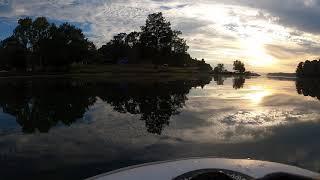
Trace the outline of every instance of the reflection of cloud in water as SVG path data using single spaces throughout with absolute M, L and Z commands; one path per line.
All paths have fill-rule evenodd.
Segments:
M 212 105 L 211 107 L 209 101 L 204 101 L 200 107 L 198 101 L 203 99 L 195 98 L 198 100 L 191 99 L 187 106 L 187 110 L 183 111 L 181 115 L 175 118 L 171 127 L 170 127 L 168 132 L 172 135 L 183 136 L 185 140 L 192 141 L 223 143 L 237 143 L 249 141 L 258 141 L 273 134 L 272 128 L 280 126 L 287 125 L 299 122 L 312 121 L 318 120 L 320 117 L 318 111 L 305 111 L 297 106 L 287 106 L 275 108 L 271 107 L 261 107 L 257 108 L 247 107 L 237 108 L 223 107 L 227 104 L 220 99 L 211 99 L 211 103 L 215 102 L 220 105 L 214 109 Z M 197 116 L 190 120 L 189 119 L 193 117 L 194 112 L 197 112 Z M 238 103 L 243 101 L 240 98 Z
M 236 113 L 232 115 L 226 117 L 222 120 L 220 122 L 229 126 L 241 125 L 252 126 L 272 126 L 277 125 L 282 123 L 286 123 L 291 121 L 295 121 L 302 118 L 303 117 L 307 115 L 305 114 L 299 114 L 298 112 L 288 111 L 271 110 L 269 111 L 257 111 L 253 112 L 247 111 L 239 111 Z
M 224 125 L 221 126 L 225 126 L 224 130 L 220 133 L 222 136 L 221 138 L 228 142 L 230 141 L 233 142 L 253 140 L 259 140 L 256 138 L 265 138 L 273 133 L 271 128 L 290 124 L 305 121 L 317 120 L 320 116 L 314 113 L 307 114 L 303 112 L 298 112 L 290 110 L 266 110 L 268 111 L 254 112 L 244 111 L 240 111 L 232 115 L 227 116 L 219 122 Z
M 291 81 L 277 81 L 259 78 L 246 81 L 247 85 L 242 88 L 235 91 L 232 87 L 230 79 L 226 80 L 224 86 L 218 86 L 213 82 L 205 88 L 204 94 L 198 93 L 198 91 L 192 91 L 186 107 L 180 116 L 176 117 L 168 131 L 174 136 L 183 136 L 185 140 L 203 142 L 226 143 L 237 143 L 255 141 L 259 141 L 268 137 L 275 133 L 272 129 L 279 127 L 301 122 L 308 122 L 320 119 L 319 111 L 320 107 L 320 103 L 310 98 L 300 96 L 296 93 L 295 84 Z M 194 118 L 192 114 L 197 114 Z M 184 113 L 188 115 L 183 117 Z M 192 118 L 194 120 L 186 120 Z

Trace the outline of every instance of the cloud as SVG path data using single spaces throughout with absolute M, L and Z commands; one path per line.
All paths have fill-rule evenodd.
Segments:
M 320 0 L 280 0 L 282 1 L 274 0 L 261 0 L 257 1 L 245 0 L 228 0 L 223 2 L 237 5 L 247 6 L 252 8 L 259 9 L 263 12 L 268 12 L 273 16 L 278 18 L 279 23 L 285 26 L 293 27 L 303 31 L 314 33 L 320 33 L 320 23 L 318 20 L 320 16 Z M 261 13 L 259 16 L 263 17 Z M 223 1 L 215 1 L 217 2 L 221 2 Z
M 13 24 L 18 18 L 28 16 L 34 17 L 39 16 L 45 16 L 54 21 L 68 21 L 80 26 L 85 26 L 85 32 L 87 36 L 99 46 L 105 43 L 113 37 L 116 33 L 137 30 L 143 25 L 148 14 L 155 12 L 162 11 L 167 19 L 171 21 L 174 28 L 182 31 L 190 46 L 190 54 L 198 58 L 205 58 L 213 65 L 219 62 L 223 62 L 230 65 L 234 59 L 244 59 L 250 66 L 250 62 L 257 61 L 258 57 L 252 57 L 253 52 L 250 52 L 250 47 L 245 46 L 248 39 L 254 41 L 256 39 L 257 46 L 266 47 L 265 51 L 269 53 L 274 59 L 283 58 L 286 56 L 294 57 L 297 53 L 305 53 L 303 58 L 306 56 L 317 56 L 319 47 L 320 22 L 318 20 L 320 16 L 320 0 L 261 0 L 257 1 L 247 0 L 190 0 L 182 1 L 176 0 L 172 1 L 164 0 L 143 0 L 139 1 L 129 0 L 51 0 L 47 1 L 33 0 L 0 0 L 0 19 L 6 22 Z M 299 60 L 290 59 L 293 65 Z M 281 65 L 273 68 L 282 69 Z M 279 42 L 286 42 L 286 44 L 279 44 Z M 264 52 L 259 52 L 255 54 L 262 54 Z M 248 68 L 256 68 L 253 65 Z

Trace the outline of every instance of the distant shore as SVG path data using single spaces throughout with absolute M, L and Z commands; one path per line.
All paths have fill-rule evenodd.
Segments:
M 242 73 L 230 72 L 216 73 L 212 71 L 204 70 L 199 67 L 169 67 L 157 66 L 149 64 L 147 65 L 137 64 L 135 65 L 75 65 L 71 66 L 70 70 L 61 72 L 57 71 L 49 71 L 29 72 L 7 71 L 0 71 L 0 77 L 4 78 L 5 77 L 55 77 L 67 76 L 65 77 L 79 76 L 83 77 L 88 76 L 97 76 L 118 78 L 119 77 L 127 77 L 136 78 L 140 77 L 145 78 L 174 77 L 183 77 L 188 79 L 188 77 L 205 76 L 238 76 L 253 77 L 257 77 L 261 76 L 260 74 L 249 72 Z
M 296 73 L 268 73 L 267 76 L 270 77 L 274 77 L 289 78 L 296 78 Z

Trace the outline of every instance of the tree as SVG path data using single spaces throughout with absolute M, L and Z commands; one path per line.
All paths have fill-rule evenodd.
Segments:
M 179 37 L 182 33 L 179 31 L 172 30 L 171 25 L 163 16 L 161 12 L 148 15 L 145 26 L 141 26 L 141 32 L 121 33 L 113 37 L 113 39 L 101 47 L 98 51 L 104 59 L 104 62 L 113 63 L 117 63 L 119 59 L 126 58 L 129 63 L 133 63 L 150 62 L 157 65 L 168 64 L 171 66 L 197 66 L 201 70 L 212 71 L 212 67 L 204 61 L 200 62 L 192 58 L 187 52 L 188 48 L 189 48 L 186 42 L 183 38 Z
M 171 46 L 172 40 L 174 36 L 174 32 L 172 31 L 170 22 L 166 21 L 161 12 L 157 13 L 156 13 L 148 15 L 148 17 L 146 21 L 146 25 L 141 27 L 141 43 L 145 46 L 149 48 L 155 49 L 159 51 L 169 51 L 171 50 Z
M 239 73 L 244 73 L 246 71 L 244 63 L 240 62 L 242 61 L 237 60 L 235 62 L 234 60 L 233 67 L 234 65 L 233 69 Z
M 304 64 L 303 62 L 300 62 L 297 67 L 296 71 L 296 75 L 299 77 L 303 76 L 303 70 L 304 66 L 303 68 Z
M 67 58 L 69 58 L 70 63 L 77 62 L 81 62 L 84 60 L 84 56 L 87 52 L 89 47 L 89 43 L 82 32 L 82 30 L 68 23 L 63 23 L 58 29 L 58 33 L 57 31 L 59 38 L 63 41 L 66 52 Z
M 175 31 L 171 29 L 170 22 L 166 21 L 161 12 L 149 15 L 146 21 L 146 25 L 141 27 L 141 32 L 121 33 L 113 37 L 113 39 L 109 42 L 104 45 L 98 50 L 106 60 L 108 58 L 108 62 L 115 63 L 120 59 L 127 58 L 130 63 L 138 63 L 143 60 L 144 61 L 150 61 L 155 64 L 168 64 L 172 65 L 181 66 L 191 62 L 191 56 L 187 53 L 188 47 L 185 40 L 179 37 L 182 33 L 179 31 Z
M 83 34 L 81 29 L 67 23 L 62 24 L 61 26 L 57 27 L 53 24 L 50 24 L 45 17 L 38 17 L 33 22 L 31 18 L 26 18 L 18 20 L 18 25 L 14 31 L 13 36 L 26 50 L 30 52 L 30 58 L 29 67 L 30 65 L 34 71 L 36 66 L 43 70 L 45 66 L 65 66 L 70 64 L 74 62 L 82 62 L 86 60 L 89 56 L 90 50 L 92 54 L 92 52 L 95 48 L 94 44 L 88 41 Z
M 5 61 L 4 56 L 5 58 L 4 52 L 3 41 L 0 41 L 0 58 L 1 56 L 0 61 L 0 70 L 5 69 L 6 62 Z
M 44 39 L 41 42 L 40 49 L 40 53 L 44 60 L 44 67 L 60 67 L 66 69 L 70 64 L 75 63 L 86 63 L 88 62 L 87 58 L 89 58 L 95 50 L 94 44 L 86 39 L 81 29 L 75 27 L 75 26 L 65 23 L 58 27 L 53 25 L 50 29 L 50 38 Z
M 311 60 L 307 60 L 304 62 L 300 62 L 297 67 L 296 72 L 297 77 L 319 77 L 320 75 L 320 60 L 316 60 L 310 61 Z
M 312 66 L 311 61 L 307 60 L 308 61 L 305 61 L 303 70 L 305 75 L 308 76 L 310 76 L 313 71 L 313 67 Z
M 21 70 L 25 70 L 26 66 L 27 52 L 23 45 L 22 45 L 18 39 L 12 36 L 8 38 L 1 42 L 1 54 L 0 63 L 2 67 L 3 68 L 8 70 L 15 69 L 21 71 Z
M 50 25 L 46 18 L 44 17 L 40 17 L 36 18 L 33 22 L 31 18 L 27 17 L 28 18 L 20 19 L 18 21 L 18 26 L 15 28 L 13 36 L 26 48 L 33 52 L 37 52 L 37 51 L 39 47 L 39 43 L 41 40 L 49 38 L 50 36 L 49 29 L 50 31 Z
M 122 59 L 126 59 L 128 63 L 142 63 L 140 62 L 159 64 L 167 64 L 171 66 L 192 66 L 197 67 L 202 71 L 212 71 L 212 67 L 204 61 L 199 61 L 192 58 L 187 52 L 189 47 L 184 39 L 179 36 L 183 33 L 179 31 L 172 30 L 170 22 L 166 20 L 161 12 L 148 15 L 145 26 L 141 26 L 141 32 L 121 33 L 114 36 L 112 40 L 104 45 L 98 51 L 93 43 L 88 40 L 80 29 L 68 23 L 57 26 L 53 23 L 51 25 L 45 17 L 39 17 L 34 20 L 28 17 L 27 18 L 19 19 L 17 27 L 13 31 L 12 39 L 8 39 L 10 46 L 5 48 L 1 46 L 0 54 L 7 58 L 2 58 L 0 66 L 15 67 L 15 69 L 25 67 L 24 70 L 40 71 L 61 68 L 66 70 L 72 63 L 80 63 L 87 64 L 95 61 L 99 63 L 103 62 L 116 63 Z M 13 63 L 4 62 L 10 58 L 17 59 L 17 56 L 14 57 L 13 49 L 17 50 L 16 53 L 20 53 L 20 57 L 21 61 L 12 61 Z
M 187 46 L 186 42 L 187 41 L 183 39 L 178 36 L 182 34 L 182 32 L 180 31 L 174 31 L 174 34 L 172 44 L 172 50 L 174 53 L 178 53 L 185 54 L 189 48 L 189 46 Z
M 318 63 L 320 63 L 316 60 L 312 60 L 314 61 L 311 61 L 311 65 L 312 67 L 311 72 L 311 76 L 314 76 L 315 77 L 320 74 L 320 70 L 319 72 L 320 69 L 318 69 Z
M 140 34 L 139 32 L 135 32 L 135 31 L 130 33 L 126 36 L 125 40 L 125 44 L 130 47 L 133 48 L 139 45 L 140 43 Z
M 104 58 L 109 60 L 109 62 L 114 63 L 118 62 L 119 59 L 126 57 L 128 57 L 128 49 L 130 48 L 129 43 L 128 35 L 125 33 L 120 33 L 113 37 L 113 39 L 109 42 L 101 47 L 99 50 L 99 51 L 103 56 Z M 132 38 L 132 33 L 129 38 Z
M 30 40 L 32 36 L 32 19 L 28 17 L 27 18 L 21 19 L 18 20 L 18 26 L 14 29 L 13 36 L 13 37 L 17 39 L 19 43 L 23 45 L 24 48 L 29 48 L 31 45 L 31 40 Z
M 224 66 L 224 64 L 218 64 L 214 69 L 214 73 L 216 73 L 216 74 L 225 72 L 226 70 Z
M 172 30 L 171 25 L 163 16 L 161 12 L 158 13 L 150 14 L 146 21 L 146 25 L 141 27 L 140 39 L 141 47 L 142 45 L 143 58 L 148 58 L 152 57 L 156 61 L 152 61 L 157 64 L 162 64 L 166 63 L 171 64 L 181 65 L 186 64 L 182 62 L 176 63 L 178 62 L 172 62 L 176 57 L 176 55 L 181 54 L 187 54 L 188 47 L 185 40 L 178 36 L 182 34 L 180 31 L 176 31 Z M 187 61 L 186 59 L 183 61 Z M 172 61 L 165 61 L 170 60 Z M 170 58 L 164 58 L 168 57 Z
M 31 31 L 31 36 L 30 40 L 31 46 L 33 52 L 38 52 L 40 44 L 39 44 L 42 40 L 50 38 L 50 25 L 46 18 L 44 17 L 38 17 L 33 21 Z

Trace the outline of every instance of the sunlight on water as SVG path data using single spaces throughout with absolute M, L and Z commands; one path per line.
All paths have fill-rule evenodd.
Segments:
M 262 86 L 252 86 L 247 90 L 249 90 L 248 94 L 244 96 L 244 99 L 249 99 L 252 103 L 257 104 L 261 103 L 263 99 L 267 96 L 271 95 L 272 93 L 271 91 L 267 89 Z
M 183 136 L 187 139 L 194 141 L 212 142 L 221 143 L 235 143 L 255 141 L 259 141 L 274 136 L 276 129 L 285 126 L 289 126 L 294 124 L 313 121 L 317 121 L 320 117 L 318 113 L 313 111 L 309 107 L 308 111 L 304 110 L 301 102 L 307 103 L 314 103 L 317 107 L 319 103 L 314 100 L 307 97 L 303 97 L 296 93 L 295 83 L 292 81 L 277 81 L 264 78 L 251 79 L 247 79 L 243 87 L 239 88 L 235 84 L 236 80 L 228 79 L 228 78 L 221 81 L 223 85 L 218 85 L 214 81 L 205 88 L 205 94 L 196 91 L 194 95 L 189 100 L 188 107 L 190 111 L 199 113 L 204 112 L 209 116 L 202 115 L 205 122 L 209 125 L 190 129 L 184 131 Z

